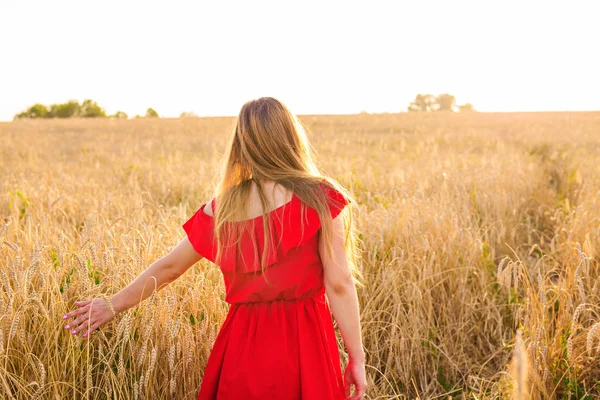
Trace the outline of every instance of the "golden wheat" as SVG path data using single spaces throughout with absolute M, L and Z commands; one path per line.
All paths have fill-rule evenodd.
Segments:
M 367 398 L 392 399 L 433 398 L 505 398 L 514 395 L 534 399 L 600 395 L 600 260 L 600 167 L 598 163 L 600 113 L 410 114 L 303 116 L 323 171 L 341 182 L 358 199 L 362 254 L 360 265 L 369 285 L 358 289 L 369 386 Z M 75 308 L 73 301 L 112 295 L 136 277 L 152 261 L 166 254 L 183 236 L 181 225 L 209 196 L 220 154 L 234 122 L 232 118 L 14 121 L 0 126 L 0 398 L 146 398 L 150 399 L 195 398 L 214 339 L 227 312 L 222 277 L 217 267 L 203 260 L 174 282 L 137 306 L 117 316 L 88 339 L 76 338 L 63 329 L 62 315 Z M 340 334 L 337 330 L 343 366 L 347 360 Z M 525 382 L 514 386 L 510 368 L 517 369 L 517 382 Z

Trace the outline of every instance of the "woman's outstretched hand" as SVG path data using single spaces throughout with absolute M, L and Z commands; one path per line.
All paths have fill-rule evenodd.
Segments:
M 73 317 L 77 317 L 76 319 L 66 325 L 64 329 L 69 329 L 73 335 L 76 335 L 83 331 L 85 331 L 82 336 L 87 337 L 99 327 L 111 320 L 116 316 L 108 305 L 106 300 L 103 298 L 92 298 L 94 299 L 74 302 L 79 308 L 66 314 L 63 318 L 63 321 Z
M 344 382 L 345 398 L 348 400 L 363 400 L 364 398 L 367 386 L 365 367 L 364 361 L 362 362 L 350 359 L 344 373 Z M 354 384 L 355 391 L 355 395 L 350 397 L 350 386 Z

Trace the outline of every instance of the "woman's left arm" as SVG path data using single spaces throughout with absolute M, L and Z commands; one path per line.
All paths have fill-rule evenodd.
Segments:
M 171 252 L 155 261 L 133 281 L 110 299 L 115 312 L 114 315 L 108 304 L 101 298 L 75 302 L 79 308 L 66 314 L 63 319 L 80 316 L 64 328 L 71 329 L 71 333 L 75 335 L 82 331 L 88 329 L 84 336 L 87 336 L 100 326 L 111 320 L 119 313 L 126 310 L 144 300 L 152 294 L 156 285 L 157 292 L 177 279 L 194 264 L 204 258 L 196 252 L 186 235 Z

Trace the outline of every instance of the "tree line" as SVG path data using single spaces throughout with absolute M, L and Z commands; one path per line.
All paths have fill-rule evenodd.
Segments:
M 107 115 L 104 109 L 91 99 L 87 99 L 80 103 L 75 100 L 71 100 L 65 103 L 47 105 L 37 103 L 29 107 L 24 111 L 15 115 L 13 119 L 58 118 L 70 118 L 74 117 L 91 118 L 113 118 L 128 119 L 127 113 L 119 111 L 112 115 Z M 473 105 L 469 103 L 457 106 L 455 96 L 445 93 L 437 96 L 430 94 L 418 94 L 408 107 L 408 111 L 412 112 L 417 111 L 425 112 L 434 111 L 458 111 L 463 112 L 474 111 Z M 147 118 L 159 118 L 158 113 L 152 108 L 148 108 L 144 116 Z M 192 112 L 183 112 L 179 117 L 196 117 L 197 115 Z M 142 118 L 139 114 L 134 118 Z
M 433 111 L 458 111 L 463 112 L 474 111 L 473 104 L 467 103 L 457 106 L 455 96 L 446 93 L 436 96 L 429 94 L 418 94 L 408 107 L 408 111 L 412 112 L 417 111 L 422 111 L 426 112 Z
M 104 109 L 98 105 L 94 100 L 87 99 L 80 103 L 75 100 L 70 100 L 66 103 L 54 104 L 47 106 L 43 104 L 37 103 L 29 107 L 22 112 L 15 115 L 13 119 L 59 118 L 71 118 L 75 117 L 90 118 L 117 118 L 128 119 L 127 112 L 119 111 L 112 115 L 107 115 Z M 158 113 L 152 108 L 148 108 L 144 117 L 148 118 L 159 117 Z M 136 115 L 136 119 L 142 116 Z

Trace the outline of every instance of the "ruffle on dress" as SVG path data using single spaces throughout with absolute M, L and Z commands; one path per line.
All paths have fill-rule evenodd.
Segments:
M 303 224 L 299 219 L 293 219 L 293 216 L 301 216 L 302 201 L 293 193 L 290 201 L 266 214 L 272 226 L 271 245 L 267 254 L 265 267 L 268 267 L 284 259 L 289 251 L 309 241 L 317 232 L 322 225 L 317 212 L 310 207 L 306 206 L 304 212 Z M 221 270 L 242 273 L 261 272 L 260 258 L 264 251 L 264 240 L 263 215 L 244 221 L 229 222 L 226 224 L 248 223 L 247 228 L 240 236 L 241 245 L 238 247 L 235 240 L 224 245 L 220 265 Z M 205 258 L 216 264 L 216 255 L 217 245 L 214 233 L 214 218 L 203 212 L 206 202 L 197 210 L 193 216 L 182 225 L 194 249 Z M 343 209 L 347 202 L 341 193 L 334 189 L 322 184 L 322 189 L 327 196 L 331 219 L 335 218 Z M 210 201 L 214 215 L 215 209 L 215 198 Z M 256 247 L 252 240 L 251 233 L 253 233 L 256 240 Z

